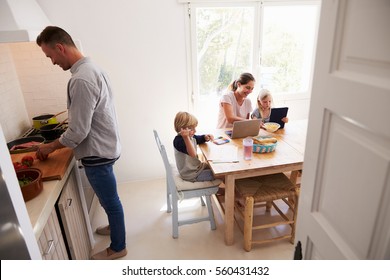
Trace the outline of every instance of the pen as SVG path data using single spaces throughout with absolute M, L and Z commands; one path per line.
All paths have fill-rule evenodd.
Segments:
M 215 164 L 218 163 L 237 163 L 240 161 L 236 160 L 232 160 L 234 161 L 210 161 Z

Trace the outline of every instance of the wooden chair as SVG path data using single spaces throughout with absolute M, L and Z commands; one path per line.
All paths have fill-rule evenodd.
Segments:
M 244 226 L 240 228 L 244 235 L 244 249 L 249 252 L 254 244 L 260 244 L 285 239 L 289 239 L 292 244 L 294 243 L 295 229 L 295 223 L 297 214 L 298 200 L 298 188 L 289 180 L 287 176 L 282 173 L 261 176 L 250 178 L 236 180 L 236 184 L 235 188 L 236 192 L 235 205 L 236 210 L 244 220 Z M 253 230 L 263 229 L 276 227 L 281 225 L 290 225 L 291 229 L 288 234 L 281 235 L 276 237 L 259 240 L 253 240 L 252 236 Z M 254 225 L 254 208 L 265 206 L 266 208 L 265 216 L 270 214 L 270 210 L 267 206 L 267 203 L 272 205 L 280 216 L 279 220 L 268 223 L 264 223 L 264 219 L 260 219 L 260 224 Z M 284 213 L 274 201 L 281 200 L 292 210 L 292 213 Z M 291 200 L 295 202 L 292 205 Z M 241 224 L 237 221 L 239 225 Z
M 191 224 L 209 220 L 212 230 L 216 230 L 216 226 L 210 197 L 218 191 L 219 186 L 222 182 L 222 180 L 218 179 L 212 181 L 198 182 L 191 182 L 183 180 L 180 176 L 174 163 L 170 163 L 164 146 L 161 141 L 156 130 L 153 131 L 158 148 L 163 160 L 166 172 L 167 194 L 167 211 L 168 213 L 172 212 L 172 238 L 178 238 L 178 227 L 182 225 Z M 195 197 L 199 197 L 203 206 L 207 205 L 208 211 L 208 215 L 204 217 L 196 217 L 188 219 L 179 220 L 178 205 L 181 200 L 186 199 L 193 198 Z M 206 202 L 204 202 L 203 197 L 205 198 Z

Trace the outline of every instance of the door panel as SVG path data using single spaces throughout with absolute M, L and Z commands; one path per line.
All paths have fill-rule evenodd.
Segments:
M 308 128 L 308 140 L 306 145 L 300 205 L 298 215 L 297 241 L 302 241 L 304 259 L 390 259 L 390 221 L 384 217 L 390 215 L 390 137 L 390 127 L 387 118 L 390 102 L 390 37 L 386 26 L 390 26 L 390 2 L 382 0 L 374 1 L 323 1 L 320 21 L 319 36 Z

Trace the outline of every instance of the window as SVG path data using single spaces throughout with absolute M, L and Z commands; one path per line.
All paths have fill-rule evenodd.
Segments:
M 219 100 L 230 82 L 239 76 L 243 72 L 251 72 L 256 78 L 256 86 L 250 98 L 254 107 L 259 89 L 264 87 L 272 90 L 276 105 L 293 100 L 309 99 L 316 37 L 318 26 L 319 2 L 306 0 L 297 2 L 293 1 L 284 2 L 274 1 L 232 1 L 224 3 L 220 1 L 215 3 L 190 1 L 189 8 L 190 42 L 191 58 L 189 63 L 190 67 L 192 87 L 191 98 L 193 110 L 199 121 L 200 126 L 207 124 L 207 128 L 215 128 L 217 120 Z
M 285 93 L 289 94 L 298 93 L 308 93 L 312 62 L 313 58 L 315 38 L 317 27 L 317 5 L 265 5 L 262 10 L 262 15 L 263 22 L 261 32 L 261 46 L 260 81 L 261 87 L 268 88 L 277 93 Z

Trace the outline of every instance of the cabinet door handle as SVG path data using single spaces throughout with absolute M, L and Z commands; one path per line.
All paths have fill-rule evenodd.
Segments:
M 72 203 L 72 199 L 70 198 L 67 199 L 68 205 L 68 207 L 70 207 Z
M 49 240 L 48 243 L 48 247 L 47 251 L 43 253 L 43 256 L 46 256 L 50 254 L 52 249 L 54 246 L 54 240 Z

